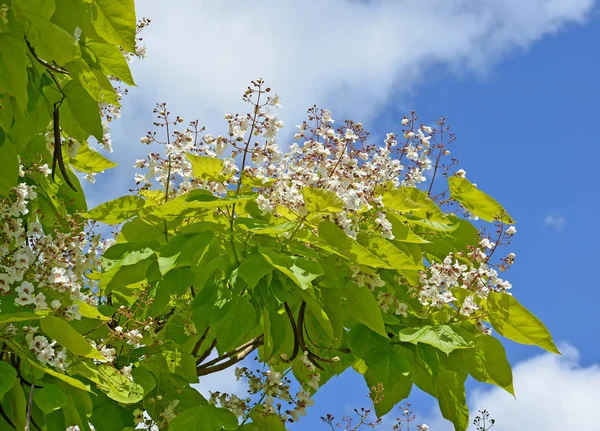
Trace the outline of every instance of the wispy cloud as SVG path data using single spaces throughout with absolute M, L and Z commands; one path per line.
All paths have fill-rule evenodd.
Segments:
M 497 388 L 475 392 L 469 399 L 470 412 L 487 409 L 496 420 L 494 431 L 534 430 L 553 431 L 593 429 L 600 421 L 600 409 L 596 408 L 600 400 L 600 363 L 585 367 L 579 364 L 579 353 L 573 346 L 563 345 L 561 349 L 563 355 L 544 354 L 519 363 L 514 368 L 514 381 L 516 400 L 509 394 Z M 429 422 L 430 429 L 437 431 L 450 431 L 454 428 L 438 416 Z
M 415 89 L 429 70 L 443 68 L 459 74 L 484 72 L 508 54 L 526 49 L 535 42 L 568 26 L 585 22 L 596 0 L 437 0 L 419 1 L 397 0 L 310 0 L 298 1 L 286 0 L 232 1 L 180 0 L 166 3 L 160 0 L 138 0 L 138 15 L 152 18 L 152 25 L 142 34 L 148 49 L 148 59 L 132 64 L 137 86 L 124 101 L 123 119 L 115 123 L 113 137 L 115 152 L 112 157 L 126 167 L 102 180 L 102 192 L 90 197 L 93 204 L 116 196 L 131 186 L 131 166 L 136 158 L 145 157 L 146 148 L 139 144 L 139 138 L 151 128 L 153 103 L 167 101 L 171 110 L 189 121 L 198 118 L 213 134 L 226 132 L 223 116 L 226 112 L 248 112 L 241 102 L 241 94 L 252 79 L 263 77 L 272 88 L 281 94 L 284 108 L 279 115 L 286 124 L 285 135 L 305 117 L 305 110 L 314 104 L 331 109 L 339 123 L 348 117 L 367 124 L 394 100 L 394 106 L 403 112 L 413 107 L 402 106 L 399 96 Z M 92 192 L 100 187 L 85 187 Z
M 543 223 L 545 227 L 552 228 L 557 230 L 561 230 L 566 226 L 567 222 L 566 217 L 556 213 L 545 216 Z
M 171 101 L 185 116 L 195 115 L 208 125 L 234 107 L 250 80 L 261 76 L 283 96 L 283 120 L 299 121 L 306 109 L 315 103 L 333 110 L 337 119 L 351 118 L 365 122 L 374 117 L 394 96 L 413 89 L 429 68 L 447 67 L 459 73 L 484 71 L 508 53 L 528 48 L 532 43 L 573 23 L 583 23 L 595 0 L 440 0 L 418 1 L 393 0 L 351 1 L 346 0 L 258 1 L 233 0 L 226 2 L 183 0 L 167 4 L 159 0 L 137 1 L 139 14 L 153 18 L 153 23 L 144 34 L 150 58 L 138 64 L 135 72 L 142 89 L 139 98 L 145 101 Z

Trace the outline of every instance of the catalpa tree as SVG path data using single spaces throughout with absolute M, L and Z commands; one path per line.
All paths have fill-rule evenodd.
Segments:
M 134 83 L 126 59 L 144 54 L 135 36 L 149 21 L 136 22 L 132 1 L 12 0 L 0 6 L 0 153 L 4 162 L 0 175 L 2 239 L 0 247 L 0 422 L 2 429 L 79 430 L 130 430 L 137 427 L 165 430 L 283 430 L 305 413 L 315 392 L 331 378 L 349 369 L 362 374 L 375 399 L 376 414 L 381 417 L 408 396 L 413 384 L 437 399 L 442 413 L 460 431 L 470 423 L 464 384 L 468 375 L 513 393 L 512 372 L 503 347 L 492 331 L 514 341 L 558 352 L 546 327 L 511 295 L 511 284 L 499 276 L 514 263 L 515 254 L 499 252 L 516 232 L 507 210 L 468 180 L 448 151 L 454 139 L 443 117 L 431 126 L 420 123 L 414 112 L 401 120 L 401 131 L 375 144 L 360 122 L 335 123 L 329 110 L 312 107 L 289 145 L 275 141 L 283 124 L 274 113 L 281 99 L 260 79 L 253 81 L 242 97 L 250 109 L 246 115 L 227 114 L 228 134 L 212 136 L 196 121 L 188 124 L 157 104 L 155 128 L 140 140 L 158 151 L 136 162 L 135 186 L 129 194 L 88 210 L 76 171 L 93 181 L 94 175 L 116 165 L 96 151 L 93 140 L 110 149 L 109 122 L 119 114 L 121 92 L 114 85 Z M 215 391 L 208 400 L 194 388 L 206 375 L 227 372 L 248 381 L 248 398 Z M 115 238 L 105 238 L 94 229 L 99 223 L 117 226 Z M 253 356 L 260 363 L 259 372 L 247 365 Z

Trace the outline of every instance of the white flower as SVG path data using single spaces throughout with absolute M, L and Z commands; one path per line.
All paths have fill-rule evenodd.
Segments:
M 403 303 L 398 303 L 395 312 L 396 315 L 401 315 L 404 317 L 408 316 L 406 311 L 408 307 L 407 304 Z
M 408 125 L 409 121 L 407 118 L 403 118 L 401 124 L 404 126 Z
M 455 175 L 462 178 L 466 178 L 466 171 L 462 169 L 459 169 L 459 170 L 455 172 Z
M 514 235 L 517 231 L 515 227 L 514 226 L 510 226 L 506 231 L 505 233 L 508 235 Z

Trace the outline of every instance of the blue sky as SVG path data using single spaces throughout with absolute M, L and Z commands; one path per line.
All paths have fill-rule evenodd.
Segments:
M 186 1 L 174 2 L 167 11 L 155 0 L 138 0 L 138 11 L 154 21 L 144 34 L 150 58 L 133 64 L 138 85 L 125 100 L 123 118 L 113 125 L 114 157 L 125 169 L 104 173 L 95 186 L 86 187 L 91 206 L 126 192 L 134 172 L 127 168 L 147 150 L 139 141 L 151 125 L 153 103 L 168 101 L 172 111 L 190 121 L 198 116 L 213 134 L 223 130 L 222 114 L 229 111 L 245 112 L 238 99 L 250 79 L 262 76 L 282 95 L 282 116 L 289 132 L 301 121 L 304 110 L 314 103 L 330 108 L 339 122 L 348 117 L 361 122 L 376 135 L 400 130 L 400 118 L 414 108 L 426 124 L 444 114 L 458 139 L 452 150 L 473 182 L 499 200 L 519 223 L 511 249 L 518 257 L 506 277 L 512 282 L 515 296 L 545 322 L 566 353 L 554 359 L 536 348 L 505 343 L 508 355 L 515 368 L 517 400 L 471 382 L 470 407 L 487 407 L 498 420 L 497 430 L 541 430 L 586 429 L 600 418 L 600 410 L 589 406 L 600 403 L 600 342 L 595 329 L 599 315 L 595 254 L 600 238 L 595 212 L 600 210 L 598 172 L 600 155 L 600 50 L 600 10 L 593 0 L 504 0 L 500 2 L 472 0 L 409 2 L 372 1 L 366 4 L 339 0 L 300 7 L 292 2 L 253 2 L 253 9 L 235 1 L 228 5 Z M 317 396 L 317 404 L 294 430 L 326 429 L 318 417 L 328 412 L 339 416 L 365 404 L 367 389 L 360 376 L 348 373 L 326 385 Z M 409 401 L 432 431 L 452 429 L 438 420 L 431 398 L 415 391 Z M 241 388 L 230 379 L 222 379 L 235 391 Z M 546 414 L 560 408 L 562 413 L 554 417 Z

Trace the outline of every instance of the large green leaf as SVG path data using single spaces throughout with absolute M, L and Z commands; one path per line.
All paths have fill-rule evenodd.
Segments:
M 69 159 L 69 164 L 79 171 L 84 172 L 100 173 L 107 169 L 117 166 L 117 163 L 112 162 L 97 151 L 91 148 L 87 145 L 82 145 L 79 149 L 75 157 Z
M 400 375 L 399 377 L 397 373 L 393 374 L 393 380 L 384 381 L 384 374 L 379 369 L 377 373 L 371 368 L 368 368 L 364 375 L 367 384 L 369 388 L 376 387 L 379 382 L 383 385 L 383 397 L 379 402 L 375 404 L 375 410 L 378 417 L 381 417 L 389 412 L 400 402 L 408 397 L 412 388 L 412 381 L 410 376 Z M 404 370 L 404 364 L 402 364 L 402 370 Z M 372 396 L 376 395 L 374 392 Z
M 422 270 L 423 266 L 422 261 L 416 262 L 412 255 L 405 253 L 391 242 L 384 238 L 379 234 L 360 232 L 357 237 L 357 241 L 391 268 L 401 271 L 406 270 Z
M 0 360 L 0 401 L 7 392 L 11 389 L 15 382 L 17 374 L 15 368 L 8 363 Z
M 127 404 L 132 404 L 141 400 L 144 395 L 143 387 L 132 381 L 118 370 L 111 366 L 105 365 L 96 365 L 85 362 L 81 362 L 68 368 L 70 373 L 80 375 L 95 383 L 108 397 L 120 403 Z
M 215 208 L 228 206 L 234 204 L 250 201 L 255 199 L 256 195 L 245 195 L 233 196 L 222 198 L 213 195 L 210 191 L 202 189 L 196 189 L 170 200 L 163 204 L 148 209 L 149 213 L 158 217 L 165 218 L 180 218 L 190 214 L 196 213 Z
M 380 308 L 372 292 L 365 286 L 359 286 L 354 283 L 348 283 L 342 291 L 346 299 L 344 305 L 346 311 L 355 319 L 377 333 L 383 336 L 387 336 Z
M 89 386 L 74 378 L 65 374 L 61 373 L 55 371 L 50 368 L 47 368 L 28 358 L 27 360 L 31 366 L 64 382 L 80 390 L 88 392 L 92 392 Z
M 51 315 L 41 320 L 41 329 L 47 336 L 57 341 L 62 346 L 66 348 L 71 352 L 77 355 L 99 360 L 104 360 L 104 358 L 97 349 L 90 345 L 90 343 L 67 322 L 64 320 Z
M 98 104 L 85 88 L 73 81 L 69 81 L 63 88 L 66 98 L 60 109 L 60 124 L 66 133 L 80 142 L 85 142 L 90 136 L 94 136 L 98 141 L 103 141 L 103 129 Z
M 194 235 L 178 235 L 170 239 L 169 242 L 160 249 L 158 255 L 158 262 L 161 273 L 165 274 L 173 268 L 184 266 L 195 266 L 208 249 L 213 237 L 212 231 L 204 231 Z
M 554 353 L 561 354 L 554 343 L 551 335 L 546 327 L 539 319 L 523 306 L 511 295 L 504 293 L 491 292 L 488 296 L 487 303 L 489 314 L 489 321 L 497 332 L 505 337 L 522 344 L 536 345 Z
M 118 1 L 110 0 L 96 0 L 93 4 L 92 23 L 98 35 L 108 42 L 120 46 L 128 52 L 135 52 L 136 20 L 134 4 L 134 0 L 122 0 Z
M 214 407 L 209 405 L 193 408 L 186 411 L 172 420 L 169 425 L 169 431 L 196 431 L 219 430 L 223 429 L 228 430 L 236 430 L 238 427 L 238 421 L 236 417 L 231 411 L 221 408 Z
M 242 262 L 238 270 L 238 275 L 252 288 L 254 288 L 260 280 L 266 275 L 272 272 L 274 268 L 272 264 L 267 261 L 261 254 L 253 254 Z
M 419 327 L 409 327 L 401 329 L 399 332 L 400 341 L 405 342 L 409 342 L 414 344 L 421 343 L 428 344 L 446 353 L 449 353 L 457 349 L 467 349 L 472 347 L 470 343 L 460 334 L 455 331 L 453 327 L 449 325 L 433 326 L 426 325 Z
M 303 196 L 306 208 L 309 213 L 333 213 L 342 211 L 343 207 L 343 200 L 333 192 L 328 190 L 311 187 L 304 187 L 302 191 Z
M 124 196 L 101 204 L 84 214 L 81 215 L 86 218 L 95 220 L 109 224 L 117 224 L 133 217 L 138 214 L 139 210 L 144 206 L 145 201 L 141 198 L 134 196 Z
M 253 329 L 257 322 L 257 318 L 255 310 L 249 300 L 244 297 L 236 296 L 231 299 L 219 310 L 213 316 L 211 327 L 211 331 L 217 340 L 217 346 L 222 353 L 236 347 L 236 341 L 240 341 L 243 336 Z
M 0 158 L 3 164 L 0 170 L 0 195 L 8 196 L 12 188 L 17 186 L 19 175 L 19 161 L 17 155 L 17 150 L 12 143 L 5 141 L 0 147 Z
M 425 192 L 413 187 L 402 187 L 388 191 L 383 194 L 383 202 L 385 206 L 398 212 L 410 216 L 411 221 L 435 230 L 440 230 L 444 231 L 453 230 L 453 224 L 436 204 L 429 198 Z
M 464 380 L 455 372 L 448 370 L 443 370 L 436 376 L 435 383 L 436 393 L 441 412 L 444 417 L 452 422 L 456 431 L 466 431 L 469 424 L 469 415 L 468 408 L 466 404 L 466 397 L 464 385 Z
M 205 156 L 201 156 L 190 154 L 186 154 L 187 159 L 191 162 L 193 173 L 196 179 L 203 180 L 223 182 L 228 178 L 221 173 L 224 167 L 224 162 L 220 158 Z
M 350 237 L 340 228 L 333 222 L 324 221 L 319 224 L 318 229 L 319 238 L 323 240 L 327 244 L 332 247 L 335 252 L 353 262 L 360 264 L 377 268 L 389 268 L 391 267 Z
M 497 201 L 474 186 L 471 182 L 464 178 L 456 176 L 450 176 L 448 181 L 451 197 L 461 203 L 468 210 L 473 214 L 486 221 L 491 222 L 497 219 L 505 223 L 514 223 L 511 217 Z
M 15 97 L 22 113 L 27 108 L 28 96 L 28 91 L 27 86 L 28 82 L 27 65 L 29 61 L 24 44 L 7 34 L 0 33 L 0 91 L 5 92 Z
M 56 385 L 48 383 L 44 383 L 43 387 L 34 390 L 33 397 L 36 404 L 42 411 L 46 415 L 65 406 L 67 403 L 67 395 Z
M 297 285 L 303 289 L 308 289 L 314 279 L 323 274 L 323 269 L 320 264 L 314 261 L 300 257 L 292 256 L 277 252 L 273 250 L 261 247 L 259 250 L 264 259 L 274 268 L 280 271 L 288 277 Z
M 99 63 L 104 73 L 115 77 L 121 80 L 128 85 L 135 85 L 133 78 L 130 71 L 129 66 L 122 52 L 118 48 L 117 46 L 98 41 L 90 40 L 85 42 L 85 47 L 91 51 Z
M 250 428 L 258 431 L 286 431 L 285 425 L 282 422 L 281 418 L 277 413 L 265 411 L 264 407 L 260 404 L 259 404 L 253 408 L 250 413 L 250 417 L 252 420 L 252 424 L 256 426 L 256 428 Z
M 494 337 L 483 334 L 479 334 L 474 338 L 475 348 L 463 351 L 462 357 L 469 373 L 477 380 L 481 382 L 492 383 L 506 390 L 510 393 L 514 395 L 514 391 L 512 385 L 513 379 L 511 367 L 506 357 L 506 352 L 500 341 Z

